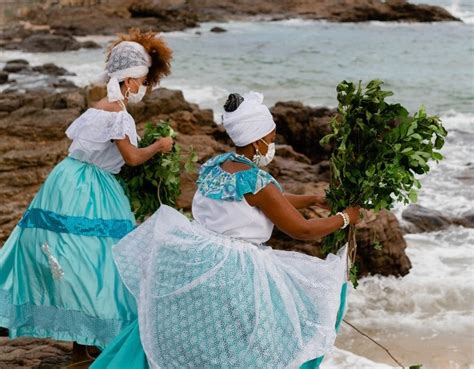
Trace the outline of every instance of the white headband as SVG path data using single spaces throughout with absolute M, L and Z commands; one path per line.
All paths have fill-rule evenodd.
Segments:
M 244 100 L 234 112 L 225 112 L 223 116 L 223 124 L 226 131 L 236 146 L 241 148 L 266 136 L 276 128 L 273 118 L 267 106 L 263 105 L 263 94 L 255 92 L 249 92 L 243 96 Z
M 98 81 L 100 83 L 107 83 L 107 95 L 109 102 L 112 102 L 125 99 L 121 92 L 119 83 L 123 81 L 127 78 L 139 78 L 147 75 L 151 64 L 151 58 L 142 45 L 136 42 L 128 41 L 122 41 L 111 50 L 110 56 L 106 65 L 106 70 L 99 76 Z

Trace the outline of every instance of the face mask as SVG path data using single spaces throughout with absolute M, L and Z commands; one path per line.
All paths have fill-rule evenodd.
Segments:
M 256 155 L 254 160 L 257 166 L 261 167 L 265 167 L 266 166 L 273 160 L 275 153 L 275 144 L 273 143 L 268 144 L 265 140 L 261 140 L 269 147 L 265 156 L 260 155 Z
M 140 85 L 137 93 L 132 93 L 130 92 L 128 96 L 128 101 L 131 103 L 137 103 L 141 101 L 145 95 L 147 90 L 147 87 L 143 85 Z

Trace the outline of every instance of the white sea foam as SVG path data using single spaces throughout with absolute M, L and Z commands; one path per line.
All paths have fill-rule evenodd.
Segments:
M 474 12 L 467 9 L 466 10 L 466 6 L 462 6 L 460 1 L 458 0 L 452 0 L 452 1 L 451 5 L 445 7 L 450 13 L 459 18 L 464 22 L 468 24 L 474 24 Z
M 394 367 L 384 364 L 375 362 L 368 359 L 364 357 L 359 356 L 347 351 L 337 348 L 335 348 L 332 353 L 326 355 L 325 359 L 321 365 L 321 369 L 393 369 Z

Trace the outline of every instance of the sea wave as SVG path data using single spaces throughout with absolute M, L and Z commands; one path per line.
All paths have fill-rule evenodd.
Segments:
M 464 7 L 462 6 L 460 1 L 458 0 L 453 0 L 450 6 L 444 6 L 446 10 L 448 10 L 450 13 L 459 18 L 465 23 L 470 24 L 474 24 L 474 11 L 467 10 L 465 6 Z
M 326 355 L 325 359 L 321 365 L 321 369 L 392 369 L 395 367 L 384 364 L 375 362 L 364 357 L 359 356 L 351 352 L 337 348 L 335 348 L 332 353 Z

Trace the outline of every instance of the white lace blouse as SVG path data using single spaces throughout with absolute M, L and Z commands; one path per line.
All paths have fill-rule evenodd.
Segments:
M 93 164 L 113 174 L 119 173 L 121 168 L 125 163 L 116 145 L 112 140 L 121 139 L 128 137 L 132 145 L 137 146 L 138 140 L 134 119 L 127 111 L 113 112 L 90 108 L 81 115 L 70 125 L 66 131 L 67 137 L 73 141 L 69 148 L 69 156 L 75 159 Z

